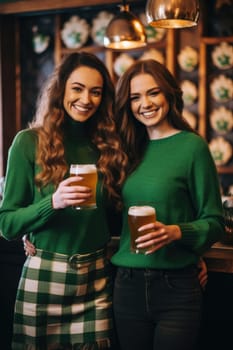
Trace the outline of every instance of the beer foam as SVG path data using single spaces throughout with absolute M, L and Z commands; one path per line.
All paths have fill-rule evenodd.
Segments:
M 129 216 L 130 215 L 137 216 L 143 216 L 154 215 L 155 213 L 155 209 L 153 207 L 145 205 L 146 206 L 131 206 L 128 211 Z
M 71 170 L 69 171 L 73 174 L 77 174 L 96 173 L 96 166 L 93 164 L 81 164 L 79 165 L 71 165 Z

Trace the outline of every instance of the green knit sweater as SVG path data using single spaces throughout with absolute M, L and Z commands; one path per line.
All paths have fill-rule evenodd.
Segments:
M 145 268 L 178 268 L 197 263 L 200 255 L 222 237 L 224 228 L 221 198 L 219 188 L 219 182 L 216 168 L 206 142 L 200 137 L 193 133 L 183 131 L 173 136 L 157 140 L 150 140 L 142 162 L 128 178 L 123 189 L 123 199 L 125 206 L 123 214 L 123 225 L 119 250 L 112 258 L 112 263 L 119 266 Z M 182 233 L 181 240 L 172 242 L 156 252 L 149 255 L 130 253 L 129 229 L 127 219 L 127 211 L 130 206 L 140 201 L 148 201 L 154 204 L 157 214 L 157 220 L 165 224 L 178 224 Z
M 32 130 L 27 129 L 19 132 L 16 136 L 9 151 L 4 195 L 0 211 L 0 229 L 2 234 L 6 239 L 11 240 L 30 233 L 30 238 L 37 248 L 64 254 L 85 253 L 94 251 L 106 245 L 109 239 L 109 233 L 106 218 L 105 208 L 106 202 L 106 193 L 103 193 L 100 176 L 97 188 L 97 209 L 85 210 L 76 210 L 70 207 L 58 210 L 54 210 L 52 206 L 52 196 L 54 189 L 52 185 L 47 186 L 40 191 L 35 185 L 34 180 L 35 175 L 39 170 L 35 163 L 35 156 L 37 141 L 36 133 Z M 68 164 L 75 163 L 96 163 L 99 155 L 96 149 L 87 137 L 84 128 L 83 123 L 75 122 L 70 118 L 67 117 L 66 123 L 64 128 L 65 140 L 65 156 Z

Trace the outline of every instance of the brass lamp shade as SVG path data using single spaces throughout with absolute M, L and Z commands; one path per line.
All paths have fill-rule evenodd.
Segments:
M 192 27 L 197 25 L 200 13 L 199 4 L 199 0 L 148 0 L 146 6 L 146 17 L 149 25 L 156 27 L 169 28 L 177 28 Z
M 106 30 L 104 40 L 104 46 L 111 49 L 120 49 L 118 50 L 127 49 L 132 49 L 142 47 L 147 44 L 146 40 L 146 36 L 145 29 L 143 25 L 137 17 L 129 11 L 129 5 L 120 5 L 120 13 L 115 17 L 111 20 Z

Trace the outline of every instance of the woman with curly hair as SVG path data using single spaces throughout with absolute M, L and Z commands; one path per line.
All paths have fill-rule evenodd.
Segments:
M 124 165 L 127 164 L 127 157 L 123 151 L 116 132 L 113 116 L 114 98 L 114 87 L 106 67 L 96 56 L 85 52 L 68 55 L 55 70 L 44 87 L 39 98 L 35 118 L 28 128 L 19 132 L 16 136 L 9 151 L 5 186 L 0 213 L 0 227 L 2 234 L 8 241 L 27 234 L 36 248 L 36 255 L 28 256 L 24 265 L 17 293 L 14 318 L 13 349 L 43 350 L 56 349 L 110 349 L 112 339 L 112 291 L 111 270 L 106 254 L 106 247 L 110 237 L 107 220 L 108 203 L 114 203 L 117 208 L 121 207 L 120 189 L 125 177 Z M 92 195 L 89 187 L 73 184 L 74 180 L 80 182 L 81 176 L 69 177 L 69 166 L 74 163 L 95 163 L 98 171 L 98 181 L 96 193 L 97 209 L 75 210 L 73 206 L 78 206 Z

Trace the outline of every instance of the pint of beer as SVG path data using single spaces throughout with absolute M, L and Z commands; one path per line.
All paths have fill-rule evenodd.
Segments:
M 130 231 L 131 239 L 131 251 L 135 253 L 145 253 L 149 248 L 149 247 L 142 249 L 137 249 L 136 246 L 135 240 L 140 236 L 144 235 L 150 231 L 147 231 L 139 232 L 138 229 L 141 226 L 154 222 L 156 219 L 156 213 L 155 209 L 151 206 L 147 205 L 143 205 L 141 206 L 133 206 L 129 207 L 128 214 L 128 222 Z
M 82 177 L 82 180 L 72 183 L 72 185 L 81 186 L 86 186 L 92 189 L 92 194 L 90 198 L 89 198 L 78 206 L 75 206 L 76 209 L 91 209 L 96 208 L 96 194 L 97 176 L 97 172 L 96 165 L 94 164 L 71 164 L 70 169 L 70 176 L 77 176 L 77 175 Z

